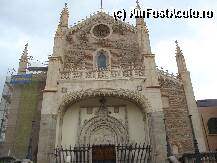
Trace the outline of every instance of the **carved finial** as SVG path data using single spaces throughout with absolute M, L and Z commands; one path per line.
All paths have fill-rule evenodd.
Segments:
M 139 0 L 136 1 L 137 5 L 135 9 L 137 14 L 135 15 L 137 15 L 136 22 L 136 26 L 144 26 L 145 31 L 147 32 L 148 31 L 147 28 L 145 21 L 142 15 L 143 15 L 141 9 L 139 2 Z
M 56 36 L 62 36 L 67 28 L 68 28 L 68 23 L 69 13 L 67 5 L 67 3 L 65 3 L 65 5 L 62 11 L 61 11 L 59 24 L 56 32 Z
M 68 9 L 68 5 L 69 4 L 65 3 L 65 7 L 63 9 L 61 13 L 61 15 L 66 14 L 68 17 L 69 13 Z
M 175 41 L 176 47 L 176 54 L 178 55 L 182 55 L 183 54 L 181 49 L 179 45 L 177 40 Z
M 180 47 L 177 40 L 175 41 L 176 45 L 176 60 L 179 74 L 181 74 L 183 72 L 187 71 L 187 69 L 184 56 L 181 49 L 180 48 Z
M 27 58 L 28 52 L 28 44 L 29 43 L 25 44 L 25 47 L 22 54 L 21 59 L 23 58 Z
M 25 47 L 19 60 L 20 62 L 19 63 L 18 74 L 22 74 L 27 72 L 26 71 L 28 64 L 28 58 L 29 60 L 28 55 L 28 42 L 25 46 Z
M 61 26 L 65 26 L 68 27 L 68 21 L 69 13 L 67 3 L 65 3 L 65 7 L 63 9 L 61 13 L 59 25 Z

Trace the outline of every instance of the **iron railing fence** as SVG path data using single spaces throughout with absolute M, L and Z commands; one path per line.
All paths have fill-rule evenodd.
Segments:
M 6 157 L 0 157 L 0 163 L 14 163 L 16 159 L 14 157 L 8 156 L 4 156 Z
M 151 163 L 151 149 L 150 145 L 142 144 L 135 144 L 127 145 L 119 144 L 117 145 L 84 145 L 76 147 L 68 146 L 70 147 L 65 147 L 61 146 L 56 148 L 54 154 L 56 163 L 102 163 L 106 162 L 113 163 Z
M 217 163 L 217 152 L 205 152 L 203 153 L 186 154 L 183 154 L 183 155 L 180 160 L 181 162 L 182 163 Z

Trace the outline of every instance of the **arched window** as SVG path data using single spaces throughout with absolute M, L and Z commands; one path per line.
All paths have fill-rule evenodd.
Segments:
M 106 69 L 107 65 L 107 58 L 105 54 L 105 51 L 100 51 L 97 58 L 97 65 L 99 69 Z
M 210 118 L 208 121 L 208 126 L 209 134 L 217 134 L 217 118 Z

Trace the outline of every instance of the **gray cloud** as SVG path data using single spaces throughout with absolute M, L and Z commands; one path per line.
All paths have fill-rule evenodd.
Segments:
M 0 48 L 1 52 L 0 54 L 1 58 L 0 63 L 0 92 L 1 92 L 7 70 L 7 68 L 13 68 L 17 69 L 18 64 L 18 60 L 26 43 L 29 42 L 29 54 L 42 61 L 46 60 L 48 55 L 52 53 L 53 38 L 59 19 L 60 13 L 64 5 L 65 1 L 55 0 L 16 0 L 12 1 L 4 0 L 0 0 Z M 178 38 L 181 42 L 186 40 L 191 42 L 196 42 L 198 38 L 201 39 L 206 39 L 206 45 L 212 44 L 210 37 L 195 37 L 201 33 L 202 28 L 206 29 L 206 26 L 200 27 L 200 24 L 204 24 L 202 20 L 195 28 L 188 25 L 193 24 L 193 20 L 170 20 L 148 19 L 147 22 L 150 33 L 150 37 L 152 45 L 152 50 L 156 53 L 157 63 L 164 66 L 173 72 L 176 72 L 176 68 L 174 54 L 174 40 Z M 155 8 L 167 8 L 171 7 L 178 8 L 201 8 L 205 7 L 209 9 L 210 7 L 215 6 L 215 0 L 197 0 L 187 1 L 189 0 L 179 1 L 169 0 L 166 2 L 159 0 L 154 1 L 141 1 L 141 6 Z M 79 1 L 73 0 L 68 2 L 70 13 L 70 24 L 89 16 L 89 14 L 97 11 L 100 7 L 100 0 L 95 1 L 89 0 L 81 0 Z M 198 75 L 202 71 L 197 65 L 193 65 L 190 61 L 189 66 L 192 71 L 193 82 L 196 83 L 196 97 L 203 98 L 202 93 L 205 88 L 200 89 L 200 86 L 208 88 L 206 93 L 207 97 L 212 90 L 208 85 L 211 83 L 205 80 L 201 81 Z M 114 9 L 124 9 L 129 10 L 131 6 L 135 6 L 135 1 L 123 0 L 105 0 L 104 3 L 104 9 L 107 11 L 111 11 Z M 210 73 L 213 62 L 211 61 L 213 57 L 210 57 L 205 65 L 211 64 L 206 67 L 206 77 L 211 79 L 212 73 Z M 192 47 L 186 45 L 182 48 L 187 54 L 187 58 L 195 58 L 191 51 Z M 209 34 L 215 33 L 215 31 L 207 29 Z M 202 56 L 200 50 L 197 50 L 197 55 Z M 203 41 L 199 41 L 200 49 L 203 44 Z M 161 42 L 166 42 L 165 46 L 160 46 Z M 126 21 L 135 22 L 132 18 Z M 210 48 L 209 52 L 213 50 L 214 54 L 214 48 Z M 207 47 L 202 47 L 205 52 Z M 211 96 L 214 97 L 213 93 Z M 212 81 L 217 81 L 216 79 Z

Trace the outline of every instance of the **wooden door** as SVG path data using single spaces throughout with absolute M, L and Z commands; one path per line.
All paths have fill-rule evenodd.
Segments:
M 113 145 L 95 145 L 97 146 L 93 146 L 92 151 L 92 163 L 116 163 L 116 159 L 115 146 Z

